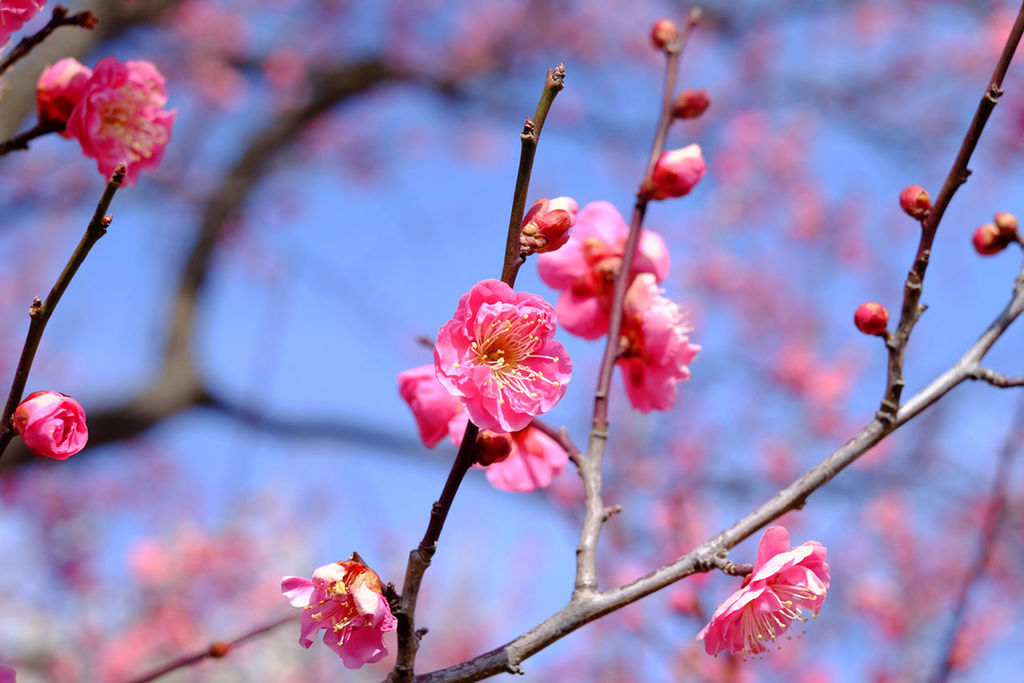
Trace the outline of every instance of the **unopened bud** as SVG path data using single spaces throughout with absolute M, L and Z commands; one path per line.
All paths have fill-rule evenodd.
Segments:
M 978 253 L 986 256 L 996 254 L 1003 250 L 1010 242 L 1010 238 L 1002 233 L 999 227 L 992 223 L 986 223 L 976 229 L 972 238 L 973 245 Z
M 702 89 L 690 89 L 682 92 L 676 96 L 672 106 L 672 116 L 681 119 L 694 119 L 699 117 L 706 111 L 710 104 L 710 100 L 706 91 Z
M 510 435 L 506 433 L 493 432 L 484 430 L 478 433 L 476 444 L 476 459 L 479 464 L 485 466 L 501 462 L 508 458 L 512 450 L 512 440 Z
M 211 644 L 208 650 L 209 656 L 213 658 L 222 658 L 229 654 L 231 647 L 231 643 L 223 641 L 218 641 Z
M 677 40 L 680 34 L 678 29 L 675 23 L 668 19 L 662 18 L 655 22 L 651 31 L 651 42 L 657 49 L 662 50 Z
M 1007 212 L 1001 212 L 994 215 L 995 224 L 999 229 L 1001 235 L 1009 239 L 1014 239 L 1016 235 L 1018 227 L 1018 221 L 1015 215 Z
M 932 208 L 929 194 L 920 186 L 912 185 L 903 189 L 899 198 L 901 208 L 910 216 L 918 219 L 922 219 L 928 215 Z
M 889 316 L 888 312 L 884 306 L 875 302 L 867 302 L 860 305 L 855 314 L 854 321 L 858 330 L 867 335 L 882 335 L 886 330 Z
M 60 460 L 64 460 L 82 450 L 87 442 L 88 434 L 85 414 L 80 404 L 72 398 L 61 393 L 53 391 L 38 391 L 30 394 L 18 405 L 13 415 L 12 423 L 27 448 L 36 455 Z
M 657 161 L 652 176 L 652 199 L 661 199 L 684 196 L 690 192 L 705 174 L 706 167 L 700 148 L 697 144 L 692 144 L 684 148 L 664 152 Z
M 524 217 L 520 239 L 522 253 L 527 254 L 553 251 L 564 245 L 569 239 L 569 231 L 575 222 L 578 209 L 576 201 L 569 197 L 559 197 L 551 200 L 545 199 L 537 200 Z

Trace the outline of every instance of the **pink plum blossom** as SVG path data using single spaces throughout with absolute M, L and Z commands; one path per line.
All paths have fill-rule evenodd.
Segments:
M 63 461 L 82 450 L 86 444 L 88 436 L 85 414 L 80 404 L 72 398 L 56 391 L 37 391 L 27 396 L 16 408 L 12 419 L 13 425 L 28 449 L 37 455 Z
M 0 683 L 16 683 L 16 673 L 14 669 L 4 665 L 0 665 Z
M 529 492 L 548 487 L 556 476 L 563 471 L 568 461 L 568 457 L 564 449 L 555 441 L 538 429 L 528 425 L 525 429 L 509 433 L 483 430 L 478 437 L 477 449 L 485 448 L 485 453 L 477 455 L 479 466 L 484 468 L 486 477 L 491 484 L 499 489 L 512 492 Z M 451 439 L 456 445 L 460 443 L 468 418 L 465 414 L 461 414 L 450 423 L 449 432 Z
M 100 173 L 108 177 L 120 162 L 127 164 L 126 182 L 133 185 L 141 171 L 154 169 L 161 163 L 165 147 L 169 141 L 176 111 L 165 110 L 167 95 L 164 78 L 152 63 L 144 61 L 120 62 L 109 56 L 98 63 L 86 85 L 84 96 L 72 112 L 66 128 L 68 134 L 78 139 L 85 156 L 96 159 Z
M 299 643 L 307 649 L 312 645 L 319 630 L 324 628 L 323 642 L 338 654 L 346 667 L 353 669 L 378 661 L 388 654 L 383 642 L 383 633 L 396 629 L 397 623 L 384 596 L 379 576 L 366 566 L 354 555 L 352 559 L 322 566 L 315 570 L 311 580 L 301 577 L 283 577 L 281 585 L 282 592 L 292 605 L 303 608 Z
M 434 349 L 436 377 L 451 394 L 460 398 L 472 421 L 481 429 L 512 432 L 525 428 L 534 416 L 548 411 L 560 401 L 571 377 L 572 364 L 563 346 L 553 339 L 557 321 L 555 310 L 538 295 L 517 292 L 502 281 L 485 279 L 460 298 L 454 317 L 439 330 Z
M 0 48 L 8 42 L 12 34 L 19 30 L 40 11 L 45 4 L 45 0 L 3 0 L 0 4 Z
M 683 148 L 664 152 L 657 161 L 652 175 L 652 181 L 654 189 L 653 198 L 660 199 L 682 197 L 691 191 L 705 174 L 706 166 L 700 148 L 696 143 Z
M 816 617 L 824 601 L 830 582 L 829 567 L 825 560 L 826 548 L 813 540 L 790 549 L 789 532 L 783 526 L 772 526 L 765 530 L 760 541 L 752 573 L 745 578 L 743 586 L 717 608 L 709 623 L 698 633 L 697 640 L 704 640 L 707 654 L 716 655 L 723 650 L 742 655 L 765 653 L 769 645 L 795 621 L 806 621 L 808 613 Z
M 636 276 L 625 297 L 622 333 L 622 351 L 617 362 L 621 370 L 627 393 L 633 408 L 645 413 L 655 410 L 668 410 L 674 405 L 678 383 L 690 377 L 689 364 L 701 347 L 690 343 L 688 334 L 691 330 L 677 304 L 662 295 L 655 281 L 655 276 L 649 273 L 642 273 Z
M 524 217 L 522 226 L 521 245 L 525 253 L 543 253 L 557 250 L 569 240 L 569 231 L 575 222 L 579 206 L 573 198 L 563 196 L 553 199 L 538 199 Z
M 40 121 L 58 122 L 66 124 L 72 112 L 84 96 L 86 86 L 92 75 L 92 70 L 86 67 L 73 58 L 68 57 L 60 60 L 43 71 L 37 83 L 37 108 Z M 72 137 L 66 130 L 60 132 L 63 137 Z
M 400 395 L 409 405 L 417 424 L 423 444 L 432 449 L 449 432 L 449 424 L 455 416 L 463 411 L 461 403 L 458 398 L 449 393 L 436 379 L 434 365 L 424 365 L 399 373 L 398 378 Z
M 614 278 L 619 270 L 629 229 L 619 212 L 609 203 L 601 201 L 588 204 L 580 211 L 568 242 L 559 251 L 543 254 L 538 257 L 538 273 L 546 284 L 561 291 L 557 304 L 558 316 L 563 327 L 571 333 L 586 339 L 597 339 L 608 332 Z M 670 265 L 670 257 L 665 241 L 657 234 L 646 230 L 641 233 L 640 240 L 633 264 L 633 273 L 652 273 L 659 282 L 667 277 Z

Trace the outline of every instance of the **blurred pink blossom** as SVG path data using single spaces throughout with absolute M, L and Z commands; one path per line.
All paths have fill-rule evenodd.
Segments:
M 88 433 L 84 411 L 79 403 L 72 398 L 58 392 L 50 391 L 37 391 L 27 396 L 16 408 L 12 420 L 15 429 L 21 437 L 26 447 L 36 455 L 61 460 L 65 460 L 83 449 L 88 439 Z
M 436 379 L 434 365 L 423 365 L 400 373 L 397 377 L 399 384 L 399 394 L 409 405 L 418 426 L 421 438 L 426 447 L 433 448 L 449 431 L 449 425 L 456 416 L 463 411 L 461 403 L 458 398 L 454 396 Z M 462 421 L 462 430 L 466 422 Z
M 477 465 L 485 469 L 488 481 L 497 488 L 512 492 L 527 492 L 547 488 L 564 469 L 568 461 L 568 457 L 564 449 L 555 441 L 538 429 L 529 426 L 524 429 L 510 433 L 482 431 L 481 436 L 489 435 L 506 436 L 510 438 L 510 451 L 504 458 L 490 463 Z M 468 418 L 461 414 L 450 423 L 450 437 L 455 444 L 459 445 Z
M 45 0 L 3 0 L 0 4 L 0 48 L 8 42 L 12 34 L 21 29 L 23 25 L 34 17 L 42 8 L 45 4 Z
M 395 630 L 397 623 L 384 596 L 378 575 L 359 561 L 351 559 L 330 564 L 315 569 L 311 580 L 300 577 L 283 577 L 281 585 L 282 592 L 292 605 L 303 608 L 299 643 L 306 648 L 310 648 L 320 628 L 325 630 L 323 642 L 340 656 L 345 666 L 352 669 L 381 660 L 388 652 L 382 641 L 384 632 Z
M 538 257 L 538 272 L 542 280 L 551 287 L 562 290 L 557 303 L 558 315 L 562 325 L 568 332 L 587 339 L 596 339 L 607 333 L 614 278 L 620 267 L 629 228 L 613 205 L 604 201 L 589 203 L 580 211 L 568 242 L 559 251 L 543 254 Z M 666 244 L 660 235 L 645 230 L 641 235 L 633 266 L 634 273 L 653 273 L 659 283 L 667 277 L 671 259 Z
M 120 62 L 109 56 L 98 63 L 85 87 L 85 94 L 68 121 L 67 132 L 79 140 L 85 156 L 96 159 L 100 173 L 108 177 L 120 162 L 127 166 L 126 182 L 133 185 L 141 171 L 155 169 L 160 163 L 166 146 L 169 141 L 176 111 L 166 111 L 167 95 L 163 77 L 153 64 L 143 61 Z
M 817 617 L 829 587 L 829 567 L 825 560 L 826 548 L 813 540 L 791 549 L 788 531 L 783 526 L 772 526 L 765 530 L 758 547 L 757 558 L 752 571 L 744 581 L 743 586 L 718 607 L 710 621 L 696 637 L 705 641 L 705 651 L 714 656 L 723 650 L 740 655 L 759 654 L 767 651 L 767 645 L 787 629 L 793 621 L 806 621 L 808 612 Z
M 93 71 L 73 58 L 68 57 L 60 60 L 43 71 L 37 83 L 37 108 L 40 121 L 60 122 L 66 124 L 73 110 L 81 100 L 85 92 L 86 85 L 91 77 Z M 63 137 L 72 137 L 65 131 L 60 131 Z
M 539 296 L 515 291 L 505 283 L 497 280 L 483 280 L 461 297 L 453 318 L 439 329 L 434 349 L 436 377 L 451 394 L 460 397 L 473 422 L 482 429 L 511 432 L 526 428 L 533 416 L 549 411 L 560 401 L 571 377 L 572 364 L 563 346 L 553 339 L 557 321 L 555 311 Z
M 698 345 L 691 344 L 688 335 L 690 329 L 679 306 L 662 295 L 651 273 L 638 274 L 627 291 L 624 304 L 621 353 L 617 362 L 622 372 L 627 394 L 633 407 L 645 413 L 655 410 L 668 410 L 675 404 L 678 382 L 690 378 L 689 363 L 700 349 Z
M 16 673 L 14 669 L 4 665 L 0 665 L 0 683 L 16 683 Z
M 664 152 L 659 158 L 652 173 L 652 181 L 654 190 L 653 199 L 677 198 L 689 194 L 705 174 L 706 166 L 700 148 L 696 143 L 683 148 Z

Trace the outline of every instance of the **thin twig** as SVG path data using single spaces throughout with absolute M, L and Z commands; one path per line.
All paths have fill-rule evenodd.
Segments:
M 420 640 L 425 631 L 415 628 L 415 614 L 419 591 L 425 571 L 429 567 L 447 516 L 464 476 L 473 465 L 478 427 L 469 421 L 464 433 L 460 446 L 439 499 L 433 504 L 427 529 L 418 547 L 410 552 L 398 608 L 395 613 L 397 621 L 398 649 L 395 665 L 388 680 L 397 683 L 412 680 Z M 533 119 L 527 119 L 521 137 L 522 142 L 521 155 L 513 199 L 502 271 L 502 281 L 513 287 L 522 261 L 519 249 L 520 233 L 537 145 L 545 120 L 556 95 L 564 86 L 565 69 L 563 62 L 556 69 L 548 71 L 544 87 Z
M 972 560 L 966 571 L 958 592 L 944 644 L 940 651 L 940 659 L 934 675 L 930 680 L 934 683 L 945 683 L 951 674 L 957 641 L 966 615 L 971 589 L 984 575 L 993 548 L 1006 512 L 1010 471 L 1015 454 L 1024 435 L 1024 400 L 1020 401 L 1016 418 L 1002 445 L 993 479 L 983 528 Z
M 602 481 L 602 459 L 608 436 L 608 396 L 613 368 L 619 353 L 620 336 L 625 295 L 632 276 L 632 266 L 649 197 L 647 187 L 656 162 L 663 150 L 667 133 L 672 120 L 671 107 L 680 57 L 691 33 L 702 15 L 698 8 L 689 13 L 688 20 L 676 45 L 667 51 L 665 77 L 660 116 L 647 167 L 638 191 L 629 234 L 624 247 L 622 261 L 615 279 L 611 306 L 609 330 L 595 393 L 593 423 L 589 439 L 586 459 L 580 459 L 579 467 L 584 486 L 585 514 L 577 550 L 577 569 L 573 595 L 585 595 L 597 591 L 596 548 L 601 527 L 605 519 L 604 511 L 605 507 L 601 497 Z
M 911 333 L 924 310 L 920 302 L 925 274 L 930 258 L 934 238 L 944 213 L 956 191 L 965 183 L 970 173 L 968 164 L 988 119 L 1002 93 L 1002 83 L 1010 63 L 1024 32 L 1024 2 L 1022 5 L 970 125 L 965 135 L 958 153 L 930 212 L 921 222 L 921 235 L 915 259 L 906 279 L 899 323 L 895 331 L 886 341 L 889 352 L 886 388 L 878 415 L 884 420 L 892 420 L 900 405 L 900 397 L 904 386 L 903 367 L 906 347 Z
M 29 310 L 30 323 L 27 335 L 4 410 L 0 419 L 0 458 L 14 435 L 12 417 L 22 397 L 35 355 L 47 323 L 60 299 L 94 244 L 105 234 L 112 218 L 106 212 L 115 194 L 124 180 L 125 167 L 120 163 L 109 180 L 83 236 L 68 262 L 44 302 L 36 297 Z
M 50 133 L 59 132 L 63 131 L 67 125 L 63 122 L 49 121 L 39 121 L 33 127 L 6 140 L 0 142 L 0 156 L 3 156 L 12 151 L 25 150 L 29 149 L 29 142 L 34 139 Z
M 231 641 L 215 641 L 208 647 L 191 654 L 184 655 L 152 671 L 132 679 L 127 683 L 147 683 L 175 671 L 195 664 L 207 658 L 223 658 L 237 647 L 247 641 L 268 633 L 281 626 L 298 620 L 302 615 L 293 613 L 262 626 L 258 627 Z
M 53 31 L 62 26 L 77 26 L 88 29 L 94 28 L 98 22 L 97 18 L 89 11 L 80 12 L 73 15 L 68 15 L 68 10 L 60 5 L 56 5 L 52 11 L 51 19 L 44 27 L 34 34 L 23 38 L 7 56 L 0 60 L 0 76 L 4 75 L 16 62 L 25 57 L 38 45 L 44 41 Z
M 1007 377 L 989 368 L 983 367 L 978 367 L 972 373 L 970 379 L 979 380 L 984 381 L 996 387 L 1005 388 L 1024 386 L 1024 377 Z

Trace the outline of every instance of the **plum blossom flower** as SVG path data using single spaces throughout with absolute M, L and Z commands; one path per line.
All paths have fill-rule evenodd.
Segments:
M 354 554 L 350 560 L 337 562 L 320 567 L 313 572 L 312 580 L 301 577 L 283 577 L 281 585 L 282 592 L 292 605 L 304 608 L 299 641 L 303 647 L 310 648 L 319 630 L 324 628 L 323 642 L 338 654 L 346 667 L 353 669 L 378 661 L 388 654 L 383 642 L 383 633 L 396 629 L 397 623 L 384 596 L 379 577 Z
M 84 96 L 86 87 L 92 75 L 92 70 L 86 67 L 73 58 L 68 57 L 60 60 L 43 71 L 37 83 L 37 108 L 40 121 L 67 123 L 72 112 Z M 59 133 L 66 138 L 72 136 L 64 130 Z
M 167 95 L 164 78 L 152 63 L 144 61 L 120 62 L 109 56 L 98 63 L 85 86 L 84 96 L 71 113 L 66 129 L 68 134 L 78 139 L 85 156 L 96 159 L 100 173 L 108 177 L 120 162 L 126 164 L 126 182 L 133 185 L 142 170 L 149 170 L 158 166 L 170 137 L 176 111 L 165 110 Z
M 434 365 L 424 365 L 399 373 L 398 378 L 400 395 L 409 405 L 417 424 L 423 443 L 429 448 L 436 446 L 449 431 L 449 424 L 462 410 L 461 402 L 436 380 Z M 465 421 L 461 423 L 464 429 Z
M 653 199 L 675 198 L 684 196 L 691 191 L 705 174 L 706 166 L 700 148 L 696 143 L 683 148 L 664 152 L 659 158 L 652 173 L 653 193 Z
M 19 30 L 40 11 L 45 4 L 45 0 L 3 0 L 0 4 L 0 48 L 8 42 L 12 34 Z
M 16 683 L 16 673 L 14 669 L 4 665 L 0 665 L 0 683 Z
M 543 253 L 557 250 L 569 240 L 569 231 L 575 222 L 579 206 L 573 198 L 563 196 L 553 199 L 538 199 L 524 216 L 520 241 L 524 253 Z
M 769 645 L 795 621 L 807 621 L 807 614 L 817 616 L 824 601 L 830 582 L 829 567 L 825 560 L 826 548 L 813 540 L 790 549 L 789 532 L 783 526 L 772 526 L 765 530 L 760 541 L 752 573 L 745 578 L 743 586 L 718 607 L 710 621 L 696 637 L 704 640 L 707 654 L 716 655 L 723 650 L 742 655 L 766 653 Z
M 515 291 L 505 283 L 497 280 L 482 280 L 460 299 L 453 318 L 439 329 L 434 349 L 436 378 L 451 394 L 460 398 L 472 421 L 481 429 L 511 432 L 526 428 L 533 416 L 549 411 L 563 396 L 571 376 L 572 364 L 563 346 L 553 339 L 557 321 L 555 311 L 540 296 Z
M 652 274 L 640 273 L 627 290 L 624 305 L 621 351 L 617 364 L 621 369 L 628 397 L 634 409 L 647 413 L 654 410 L 668 410 L 674 405 L 678 383 L 690 377 L 689 364 L 701 347 L 690 343 L 688 335 L 691 329 L 678 305 L 662 295 Z
M 596 339 L 607 333 L 608 329 L 614 279 L 619 270 L 629 229 L 619 212 L 610 203 L 601 201 L 588 204 L 580 211 L 568 242 L 559 251 L 543 254 L 538 257 L 538 272 L 542 280 L 551 287 L 561 290 L 557 303 L 558 317 L 563 327 L 571 333 L 586 339 Z M 668 277 L 670 258 L 666 244 L 659 234 L 643 230 L 633 264 L 633 273 L 652 273 L 659 282 Z
M 13 425 L 28 449 L 37 455 L 60 460 L 65 460 L 83 449 L 88 439 L 88 433 L 84 411 L 79 403 L 70 397 L 55 391 L 37 391 L 28 395 L 16 408 L 12 419 Z

